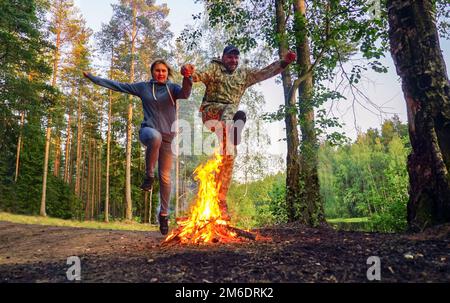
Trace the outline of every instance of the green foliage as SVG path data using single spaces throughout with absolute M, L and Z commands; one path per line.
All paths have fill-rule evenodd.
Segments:
M 50 49 L 49 44 L 39 29 L 43 22 L 39 13 L 42 8 L 32 0 L 14 1 L 15 2 L 0 1 L 0 113 L 1 117 L 0 138 L 0 146 L 3 151 L 2 141 L 9 135 L 3 131 L 9 131 L 12 136 L 11 127 L 17 123 L 18 111 L 33 110 L 37 113 L 42 112 L 51 101 L 52 90 L 45 83 L 51 73 L 46 54 Z
M 84 209 L 82 201 L 75 195 L 71 187 L 63 182 L 61 179 L 53 176 L 49 176 L 47 186 L 47 201 L 46 205 L 47 209 L 47 214 L 52 217 L 64 219 L 74 219 L 81 216 Z
M 408 176 L 406 168 L 406 160 L 410 149 L 403 142 L 407 140 L 403 131 L 405 126 L 400 123 L 397 116 L 392 119 L 383 122 L 381 136 L 377 130 L 370 129 L 367 133 L 359 135 L 355 143 L 338 147 L 334 147 L 326 143 L 321 146 L 319 154 L 319 175 L 321 186 L 321 193 L 325 201 L 325 210 L 327 218 L 339 218 L 370 217 L 370 225 L 373 230 L 384 231 L 400 231 L 406 228 L 406 206 L 408 199 Z M 393 125 L 399 126 L 395 129 Z
M 15 153 L 9 153 L 9 168 L 0 175 L 1 184 L 0 207 L 2 210 L 21 214 L 39 214 L 40 202 L 41 202 L 43 162 L 45 139 L 43 131 L 35 124 L 36 120 L 29 116 L 29 123 L 25 124 L 23 131 L 23 143 L 24 147 L 20 159 L 20 174 L 16 183 L 13 179 L 14 175 Z M 82 205 L 80 200 L 76 198 L 71 188 L 59 178 L 49 175 L 47 186 L 47 212 L 50 216 L 67 219 L 77 218 L 82 210 Z
M 232 217 L 233 223 L 240 227 L 247 228 L 266 226 L 287 222 L 287 216 L 285 204 L 285 174 L 277 174 L 265 178 L 261 180 L 245 184 L 232 184 L 228 195 L 229 207 Z
M 281 174 L 278 178 L 278 182 L 273 184 L 269 192 L 269 198 L 265 201 L 268 206 L 269 213 L 270 215 L 271 221 L 265 221 L 260 219 L 259 221 L 261 225 L 276 224 L 284 223 L 288 222 L 288 218 L 286 202 L 286 190 L 285 179 L 284 181 L 285 176 Z M 258 213 L 261 215 L 264 215 L 263 208 Z M 263 220 L 264 217 L 265 216 L 261 216 Z
M 381 13 L 379 19 L 372 17 L 370 11 L 373 5 L 366 1 L 356 0 L 334 1 L 320 0 L 308 2 L 306 16 L 292 12 L 293 1 L 283 1 L 286 18 L 286 33 L 276 33 L 275 28 L 276 21 L 275 4 L 273 0 L 258 1 L 258 6 L 252 1 L 220 1 L 198 0 L 204 4 L 209 23 L 213 28 L 221 27 L 232 33 L 226 42 L 238 45 L 245 53 L 262 44 L 268 45 L 276 51 L 280 43 L 285 43 L 288 48 L 295 49 L 295 45 L 304 37 L 308 38 L 313 59 L 317 61 L 314 71 L 314 81 L 318 83 L 333 79 L 340 63 L 345 62 L 358 51 L 367 61 L 364 65 L 356 66 L 349 75 L 350 82 L 357 83 L 361 77 L 361 73 L 369 67 L 378 72 L 387 72 L 386 68 L 382 66 L 379 60 L 387 50 L 387 22 L 386 13 L 381 4 Z M 202 34 L 201 29 L 184 32 L 181 38 L 189 48 Z M 296 71 L 302 71 L 303 66 L 295 66 Z

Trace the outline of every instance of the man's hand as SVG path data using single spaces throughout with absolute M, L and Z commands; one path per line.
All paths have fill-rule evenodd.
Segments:
M 195 70 L 195 69 L 194 65 L 190 64 L 186 64 L 181 67 L 181 74 L 185 77 L 187 78 L 192 76 L 194 74 Z
M 85 71 L 83 71 L 83 73 L 84 77 L 88 78 L 89 72 Z
M 286 55 L 284 59 L 286 62 L 287 63 L 289 64 L 295 61 L 296 61 L 297 57 L 296 53 L 292 51 L 289 51 Z

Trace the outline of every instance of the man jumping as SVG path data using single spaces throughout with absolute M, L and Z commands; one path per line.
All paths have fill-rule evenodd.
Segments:
M 181 70 L 182 75 L 192 75 L 193 82 L 202 82 L 206 85 L 206 90 L 200 110 L 202 114 L 202 120 L 205 126 L 218 135 L 223 159 L 220 168 L 220 173 L 216 175 L 216 183 L 220 184 L 219 191 L 219 205 L 221 212 L 221 218 L 226 221 L 230 221 L 226 200 L 227 193 L 231 182 L 234 163 L 236 155 L 236 145 L 239 145 L 241 132 L 246 121 L 246 116 L 245 112 L 238 110 L 241 99 L 246 89 L 255 84 L 270 78 L 282 72 L 288 65 L 296 60 L 296 55 L 293 51 L 288 52 L 284 59 L 279 60 L 260 70 L 256 70 L 243 67 L 238 68 L 240 51 L 234 45 L 228 45 L 224 50 L 221 59 L 213 59 L 211 63 L 207 66 L 205 70 L 196 72 L 192 65 L 184 65 Z

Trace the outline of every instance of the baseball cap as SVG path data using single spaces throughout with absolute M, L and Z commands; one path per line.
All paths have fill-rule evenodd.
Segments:
M 224 48 L 223 55 L 234 53 L 238 55 L 241 53 L 239 51 L 238 48 L 233 45 L 229 45 Z

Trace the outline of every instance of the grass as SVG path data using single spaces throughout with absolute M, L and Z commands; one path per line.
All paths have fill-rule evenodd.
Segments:
M 94 221 L 85 221 L 65 220 L 56 218 L 36 216 L 20 215 L 3 212 L 0 212 L 0 221 L 22 224 L 32 224 L 52 226 L 59 226 L 79 228 L 99 229 L 118 230 L 141 231 L 158 231 L 158 226 L 133 222 L 129 223 L 118 221 L 112 221 L 109 223 Z M 360 223 L 366 223 L 370 220 L 367 216 L 360 218 L 342 218 L 326 219 L 331 224 Z
M 364 223 L 369 222 L 369 217 L 363 217 L 359 218 L 341 218 L 327 219 L 327 222 L 332 223 Z
M 36 216 L 18 215 L 4 212 L 0 212 L 0 221 L 5 221 L 13 223 L 24 224 L 32 224 L 54 226 L 59 226 L 79 228 L 100 229 L 117 230 L 140 231 L 154 231 L 158 230 L 158 227 L 149 224 L 145 224 L 134 222 L 129 223 L 117 221 L 112 221 L 108 223 L 93 221 L 85 221 L 65 220 L 56 218 Z
M 370 232 L 375 231 L 370 225 L 370 218 L 368 217 L 362 217 L 358 218 L 341 218 L 327 219 L 328 223 L 332 225 L 335 229 L 339 230 L 354 231 L 359 231 Z

